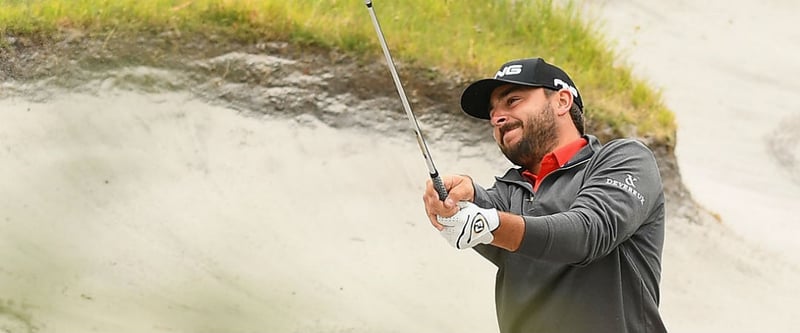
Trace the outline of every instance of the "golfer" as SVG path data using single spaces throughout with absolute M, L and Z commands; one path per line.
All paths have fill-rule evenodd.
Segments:
M 429 219 L 449 244 L 459 249 L 473 248 L 497 267 L 495 294 L 496 309 L 500 332 L 632 332 L 667 332 L 658 311 L 665 212 L 663 188 L 655 158 L 647 146 L 633 139 L 618 139 L 603 144 L 595 137 L 584 133 L 583 102 L 577 86 L 563 70 L 537 58 L 510 61 L 501 67 L 493 78 L 473 82 L 462 94 L 461 107 L 468 115 L 489 121 L 499 148 L 516 167 L 509 170 L 488 189 L 476 184 L 467 176 L 442 177 L 449 194 L 445 201 L 440 201 L 429 180 L 423 199 Z

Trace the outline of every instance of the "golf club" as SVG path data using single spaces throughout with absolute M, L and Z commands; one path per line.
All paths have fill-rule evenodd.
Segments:
M 440 200 L 444 201 L 447 196 L 447 191 L 430 155 L 427 145 L 423 137 L 418 123 L 412 111 L 401 83 L 392 59 L 377 18 L 373 8 L 371 0 L 364 0 L 370 14 L 372 22 L 377 34 L 384 54 L 397 90 L 412 128 L 414 130 L 419 146 L 427 165 L 434 187 L 438 194 Z

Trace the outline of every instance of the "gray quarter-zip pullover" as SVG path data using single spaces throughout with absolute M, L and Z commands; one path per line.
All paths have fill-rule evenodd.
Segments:
M 650 150 L 639 141 L 628 139 L 615 140 L 603 145 L 593 136 L 586 136 L 588 143 L 564 165 L 546 176 L 535 193 L 518 169 L 511 169 L 488 189 L 475 185 L 475 203 L 479 206 L 522 215 L 525 222 L 525 232 L 519 250 L 511 252 L 489 245 L 478 245 L 475 250 L 496 265 L 496 309 L 501 332 L 607 332 L 620 333 L 667 332 L 658 312 L 661 259 L 664 236 L 665 202 L 662 184 L 655 158 Z

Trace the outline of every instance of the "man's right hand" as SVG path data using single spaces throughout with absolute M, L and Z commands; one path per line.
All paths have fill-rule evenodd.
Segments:
M 437 221 L 437 216 L 448 217 L 455 215 L 459 211 L 458 202 L 463 201 L 473 202 L 474 198 L 474 189 L 471 177 L 460 175 L 454 176 L 443 176 L 442 179 L 448 194 L 444 202 L 440 200 L 431 180 L 427 181 L 425 192 L 423 196 L 423 200 L 425 204 L 425 209 L 431 223 L 437 230 L 441 231 L 444 227 Z

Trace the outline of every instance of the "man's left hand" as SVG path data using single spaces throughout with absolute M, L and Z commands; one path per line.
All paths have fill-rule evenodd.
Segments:
M 437 216 L 437 220 L 443 227 L 440 233 L 450 245 L 458 249 L 463 249 L 470 248 L 479 244 L 490 244 L 494 238 L 492 232 L 499 227 L 499 217 L 496 209 L 487 209 L 481 208 L 470 202 L 464 201 L 458 202 L 459 210 L 455 215 L 448 217 Z

